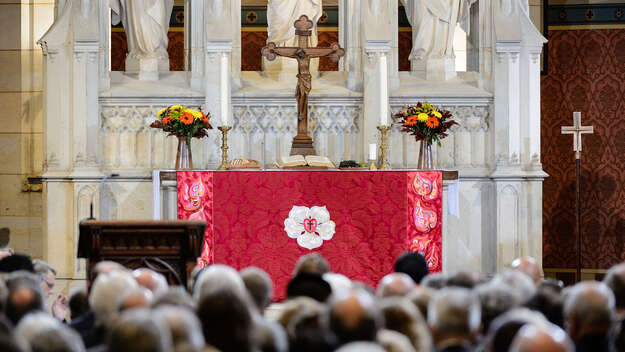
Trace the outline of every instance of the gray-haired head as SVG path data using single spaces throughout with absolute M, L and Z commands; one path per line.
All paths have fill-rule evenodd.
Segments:
M 170 286 L 166 291 L 159 294 L 155 296 L 152 302 L 152 307 L 155 308 L 160 306 L 167 305 L 182 307 L 187 309 L 191 311 L 195 311 L 195 303 L 190 295 L 181 287 L 176 287 Z
M 420 284 L 421 286 L 436 290 L 446 287 L 448 278 L 448 275 L 441 272 L 442 273 L 435 273 L 429 274 L 423 278 Z
M 86 350 L 82 339 L 79 334 L 72 329 L 64 325 L 60 324 L 53 328 L 46 329 L 37 334 L 31 343 L 32 352 L 83 352 Z
M 154 315 L 163 320 L 167 325 L 171 334 L 173 343 L 175 350 L 181 350 L 197 352 L 201 351 L 205 344 L 204 337 L 202 331 L 201 322 L 193 312 L 185 308 L 173 306 L 162 306 L 154 309 Z
M 407 298 L 418 308 L 422 315 L 427 322 L 427 312 L 429 303 L 433 294 L 434 290 L 427 287 L 421 286 L 417 286 L 414 290 L 407 295 Z
M 577 340 L 589 334 L 608 334 L 614 320 L 615 300 L 613 293 L 608 286 L 603 283 L 594 281 L 585 281 L 577 284 L 567 291 L 564 304 L 564 313 L 567 330 L 573 340 Z
M 428 323 L 432 332 L 436 345 L 447 339 L 453 338 L 457 340 L 462 339 L 471 342 L 479 330 L 481 319 L 481 309 L 479 301 L 476 295 L 466 288 L 445 288 L 437 292 L 432 299 L 428 308 Z
M 408 338 L 402 334 L 393 330 L 383 329 L 378 332 L 377 337 L 377 343 L 381 345 L 387 352 L 417 352 Z M 431 347 L 429 350 L 419 350 L 422 351 L 430 351 Z
M 328 263 L 324 257 L 320 253 L 314 252 L 303 256 L 299 258 L 296 264 L 293 275 L 294 276 L 301 273 L 306 273 L 317 274 L 322 275 L 330 271 L 330 267 Z
M 240 271 L 240 275 L 244 283 L 246 288 L 249 293 L 258 312 L 262 314 L 269 305 L 273 297 L 273 283 L 267 273 L 261 269 L 256 267 L 249 267 Z
M 124 297 L 120 293 L 131 291 L 139 287 L 129 271 L 122 270 L 114 270 L 104 274 L 100 274 L 92 285 L 89 300 L 90 305 L 94 311 L 95 317 L 98 323 L 107 326 L 116 318 L 121 301 Z
M 386 352 L 379 344 L 371 342 L 354 342 L 345 345 L 340 348 L 335 351 L 337 352 Z
M 9 292 L 7 299 L 5 312 L 7 316 L 13 324 L 17 324 L 24 316 L 30 313 L 44 310 L 45 306 L 40 284 L 41 281 L 37 275 L 24 271 L 18 271 L 10 274 L 7 281 L 7 285 Z
M 194 298 L 197 303 L 205 296 L 219 290 L 226 290 L 231 291 L 242 297 L 249 298 L 245 285 L 238 272 L 234 269 L 225 265 L 215 264 L 204 269 L 200 274 L 195 285 Z
M 606 274 L 603 281 L 613 292 L 615 297 L 615 309 L 622 312 L 625 311 L 625 263 L 621 263 L 611 267 Z
M 475 290 L 481 303 L 481 311 L 482 327 L 486 332 L 490 324 L 495 318 L 509 310 L 521 305 L 521 298 L 515 290 L 503 280 L 492 280 L 487 283 L 477 286 Z
M 397 273 L 390 273 L 383 277 L 378 286 L 376 293 L 378 297 L 403 296 L 407 295 L 411 291 L 417 286 L 410 276 L 404 273 Z
M 109 352 L 125 351 L 142 352 L 167 352 L 173 350 L 173 346 L 171 333 L 163 319 L 146 309 L 134 309 L 122 313 L 115 325 L 111 329 L 107 343 Z
M 406 336 L 417 351 L 428 351 L 432 349 L 432 340 L 426 323 L 420 312 L 407 298 L 399 297 L 390 297 L 383 299 L 380 303 L 380 308 L 384 319 L 384 326 L 386 329 L 396 331 Z
M 40 333 L 48 329 L 53 329 L 61 325 L 60 322 L 44 312 L 37 312 L 28 314 L 21 319 L 15 330 L 15 334 L 22 338 L 30 344 L 34 341 L 35 337 Z
M 131 309 L 142 308 L 146 308 L 150 306 L 153 300 L 153 293 L 148 289 L 142 286 L 138 286 L 128 290 L 121 295 L 121 297 L 118 309 L 120 312 Z
M 549 323 L 542 313 L 524 308 L 515 308 L 501 315 L 492 321 L 487 332 L 485 340 L 485 350 L 496 352 L 503 351 L 507 352 L 515 336 L 522 326 L 527 324 L 531 324 L 540 328 L 547 327 Z
M 256 344 L 261 352 L 287 352 L 289 349 L 287 334 L 284 328 L 276 322 L 269 320 L 257 315 L 255 319 L 256 333 L 255 339 L 257 343 Z
M 553 324 L 547 322 L 547 325 L 540 327 L 532 324 L 528 324 L 522 327 L 516 335 L 510 348 L 510 352 L 532 352 L 539 351 L 562 352 L 572 352 L 576 350 L 572 342 L 565 332 L 560 328 Z
M 501 280 L 511 287 L 513 291 L 517 292 L 519 296 L 523 300 L 522 304 L 523 303 L 531 298 L 536 292 L 536 286 L 532 279 L 527 275 L 520 271 L 516 270 L 508 269 L 504 269 L 501 273 L 497 274 L 492 280 L 493 281 Z

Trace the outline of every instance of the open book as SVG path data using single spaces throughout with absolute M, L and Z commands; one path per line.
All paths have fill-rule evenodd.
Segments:
M 279 158 L 276 163 L 279 168 L 292 167 L 306 166 L 315 167 L 320 167 L 335 168 L 334 164 L 326 157 L 322 156 L 315 156 L 311 155 L 307 156 L 299 155 L 293 155 Z

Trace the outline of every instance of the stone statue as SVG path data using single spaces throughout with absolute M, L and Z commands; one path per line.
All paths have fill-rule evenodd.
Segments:
M 141 80 L 141 72 L 147 73 L 144 78 L 153 79 L 155 73 L 158 80 L 158 71 L 169 71 L 169 60 L 167 51 L 169 23 L 173 7 L 174 0 L 110 0 L 110 5 L 113 13 L 112 24 L 122 23 L 126 33 L 129 53 L 126 62 L 126 71 L 139 72 Z
M 267 43 L 274 43 L 279 47 L 287 46 L 293 47 L 298 45 L 298 38 L 295 33 L 294 22 L 299 19 L 302 15 L 306 15 L 313 23 L 312 34 L 309 38 L 308 47 L 316 47 L 318 43 L 317 22 L 321 18 L 323 11 L 322 0 L 269 0 L 267 8 L 268 34 L 268 38 Z M 290 79 L 298 69 L 295 62 L 283 61 L 279 58 L 271 63 L 266 60 L 263 61 L 264 71 L 281 72 L 280 79 Z M 313 59 L 310 65 L 310 71 L 316 76 L 318 69 L 318 59 Z
M 413 72 L 415 69 L 414 65 L 424 65 L 416 70 L 454 70 L 453 61 L 453 42 L 456 25 L 460 23 L 465 32 L 469 33 L 469 14 L 470 6 L 477 0 L 401 0 L 405 7 L 407 16 L 413 30 L 413 48 L 409 58 L 413 63 Z M 427 67 L 428 63 L 435 64 L 434 67 Z

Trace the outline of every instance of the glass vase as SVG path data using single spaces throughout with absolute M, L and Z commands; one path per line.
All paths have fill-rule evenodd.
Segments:
M 433 159 L 432 144 L 426 140 L 421 140 L 420 145 L 417 168 L 420 170 L 431 170 L 435 169 Z
M 187 137 L 178 137 L 178 144 L 176 157 L 175 170 L 186 170 L 193 169 L 192 158 L 192 152 L 190 146 L 190 140 L 187 139 Z

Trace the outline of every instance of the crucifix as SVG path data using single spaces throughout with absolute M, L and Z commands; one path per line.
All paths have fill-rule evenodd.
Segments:
M 593 126 L 582 126 L 581 121 L 581 112 L 573 112 L 573 118 L 574 122 L 573 126 L 561 126 L 561 134 L 573 134 L 574 141 L 573 145 L 573 149 L 575 153 L 575 162 L 576 192 L 575 199 L 576 237 L 576 255 L 577 259 L 576 268 L 577 281 L 581 281 L 581 247 L 582 243 L 581 222 L 581 201 L 580 197 L 581 193 L 581 162 L 582 140 L 582 134 L 593 134 L 594 130 Z
M 309 70 L 310 62 L 311 58 L 328 57 L 336 63 L 345 53 L 338 43 L 334 43 L 329 47 L 320 47 L 312 48 L 308 46 L 310 38 L 312 34 L 313 23 L 306 15 L 302 15 L 294 24 L 295 29 L 295 33 L 298 37 L 298 47 L 277 47 L 275 43 L 271 42 L 266 45 L 262 50 L 262 55 L 270 61 L 275 60 L 277 56 L 292 58 L 298 60 L 298 80 L 296 88 L 295 96 L 297 100 L 298 112 L 298 129 L 297 134 L 292 142 L 291 155 L 315 155 L 315 152 L 312 139 L 308 134 L 308 104 L 309 96 L 312 86 L 312 76 Z

